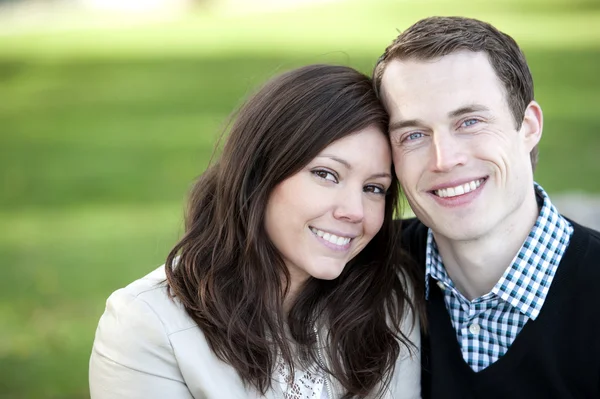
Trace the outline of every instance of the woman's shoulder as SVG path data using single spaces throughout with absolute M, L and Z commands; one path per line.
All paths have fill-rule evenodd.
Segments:
M 90 361 L 90 386 L 97 398 L 172 398 L 205 397 L 208 391 L 211 397 L 243 398 L 250 397 L 235 369 L 220 360 L 212 351 L 202 331 L 186 312 L 183 306 L 177 299 L 170 296 L 167 287 L 164 265 L 145 276 L 116 291 L 108 298 L 105 311 L 99 322 Z M 174 389 L 184 392 L 178 395 Z M 145 396 L 141 392 L 151 392 Z
M 406 306 L 400 328 L 402 333 L 409 342 L 403 342 L 400 353 L 397 359 L 394 372 L 390 386 L 390 390 L 393 398 L 404 399 L 414 399 L 421 398 L 420 386 L 421 372 L 421 326 L 419 313 L 414 311 L 412 307 Z M 405 278 L 405 284 L 404 286 L 412 300 L 414 300 L 414 288 L 409 279 Z
M 189 316 L 180 302 L 169 294 L 164 264 L 143 277 L 112 293 L 106 303 L 105 313 L 113 313 L 124 315 L 132 313 L 136 316 L 133 320 L 141 321 L 140 316 L 146 319 L 155 319 L 160 322 L 166 334 L 170 335 L 178 331 L 198 326 Z

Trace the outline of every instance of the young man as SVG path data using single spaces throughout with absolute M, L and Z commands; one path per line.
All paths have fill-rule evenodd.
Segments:
M 523 54 L 513 39 L 485 22 L 460 17 L 435 17 L 421 20 L 400 35 L 386 50 L 374 70 L 374 84 L 390 115 L 390 132 L 396 171 L 408 200 L 418 219 L 402 222 L 404 245 L 424 268 L 429 334 L 425 339 L 423 351 L 423 393 L 434 398 L 600 398 L 600 298 L 595 291 L 600 279 L 600 233 L 583 227 L 559 215 L 545 191 L 532 180 L 543 123 L 542 109 L 534 100 L 532 77 Z

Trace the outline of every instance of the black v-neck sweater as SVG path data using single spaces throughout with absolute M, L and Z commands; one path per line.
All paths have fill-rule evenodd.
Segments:
M 443 294 L 434 281 L 430 281 L 429 297 L 427 304 L 428 331 L 422 338 L 422 390 L 424 398 L 500 398 L 504 399 L 521 398 L 600 398 L 600 233 L 570 221 L 574 228 L 570 243 L 560 263 L 544 304 L 536 320 L 529 320 L 506 353 L 490 366 L 475 373 L 464 360 L 444 301 Z M 415 218 L 401 221 L 403 246 L 421 266 L 424 277 L 427 228 Z

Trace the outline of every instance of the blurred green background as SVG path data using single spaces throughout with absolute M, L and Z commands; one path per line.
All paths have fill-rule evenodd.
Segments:
M 513 36 L 524 48 L 534 74 L 537 98 L 546 113 L 537 180 L 551 193 L 579 190 L 600 194 L 600 2 L 596 0 L 397 1 L 391 0 L 303 2 L 299 0 L 231 2 L 210 1 L 191 13 L 138 18 L 137 14 L 113 14 L 62 10 L 29 22 L 24 16 L 0 16 L 0 398 L 88 398 L 87 365 L 96 325 L 108 294 L 160 265 L 180 234 L 184 198 L 192 180 L 206 168 L 214 145 L 230 112 L 261 83 L 274 74 L 309 62 L 331 62 L 348 65 L 369 73 L 378 56 L 398 32 L 420 18 L 431 15 L 463 15 L 485 19 Z

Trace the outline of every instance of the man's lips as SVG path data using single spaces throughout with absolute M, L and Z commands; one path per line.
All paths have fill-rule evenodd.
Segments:
M 431 190 L 429 192 L 441 198 L 451 198 L 463 195 L 473 191 L 480 187 L 482 183 L 484 183 L 488 176 L 484 177 L 471 179 L 463 179 L 459 181 L 455 181 L 438 185 Z

